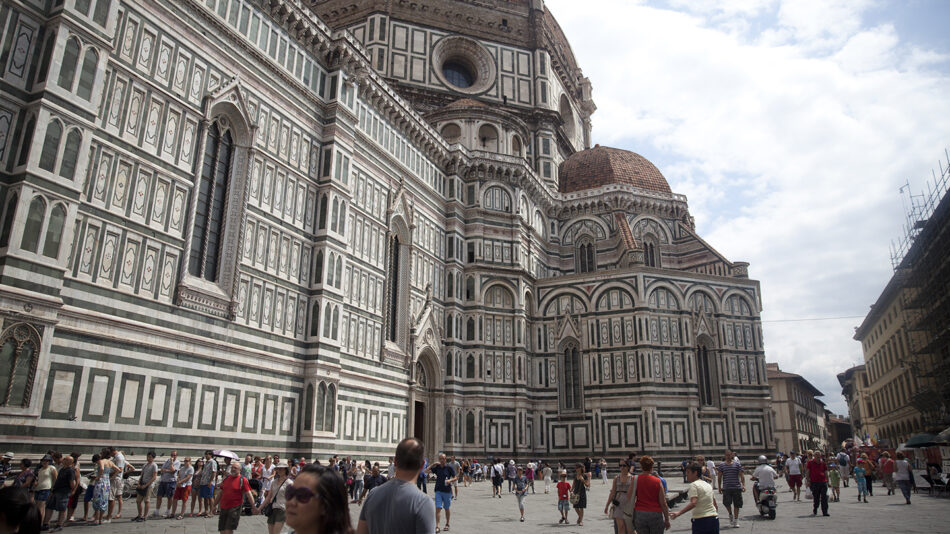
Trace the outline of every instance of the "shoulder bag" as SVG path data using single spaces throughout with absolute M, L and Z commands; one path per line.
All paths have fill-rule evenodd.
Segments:
M 269 517 L 273 511 L 274 503 L 281 488 L 286 483 L 287 477 L 285 479 L 278 488 L 270 502 L 261 509 L 261 514 L 267 517 Z

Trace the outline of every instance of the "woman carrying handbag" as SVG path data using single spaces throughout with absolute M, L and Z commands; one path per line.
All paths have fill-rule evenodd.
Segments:
M 268 531 L 269 534 L 279 534 L 283 528 L 286 518 L 286 507 L 285 492 L 288 486 L 292 485 L 292 481 L 289 480 L 289 465 L 285 462 L 281 462 L 275 467 L 276 477 L 261 507 L 261 513 L 267 517 Z

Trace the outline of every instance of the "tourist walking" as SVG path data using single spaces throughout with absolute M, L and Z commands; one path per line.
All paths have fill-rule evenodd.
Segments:
M 381 475 L 380 471 L 379 464 L 375 463 L 372 468 L 371 473 L 365 476 L 362 492 L 356 504 L 361 505 L 370 491 L 380 486 L 387 482 L 387 479 Z
M 636 476 L 632 493 L 628 498 L 634 499 L 634 526 L 637 534 L 662 534 L 665 530 L 670 528 L 670 517 L 665 492 L 659 477 L 653 473 L 655 462 L 650 456 L 645 455 L 640 457 L 639 462 L 642 471 L 641 475 Z
M 215 508 L 219 509 L 218 531 L 223 534 L 233 534 L 239 524 L 244 502 L 254 502 L 248 480 L 241 475 L 241 467 L 239 462 L 232 462 L 229 466 L 228 476 L 220 484 L 220 490 L 215 499 Z M 252 504 L 252 513 L 258 513 L 258 508 Z
M 493 497 L 501 498 L 504 471 L 505 467 L 500 459 L 492 467 Z
M 602 481 L 602 485 L 606 485 L 608 478 L 607 468 L 608 464 L 605 458 L 601 458 L 599 462 L 600 470 L 600 474 Z
M 743 503 L 743 494 L 746 490 L 745 485 L 745 479 L 741 464 L 735 462 L 735 455 L 731 450 L 727 450 L 724 457 L 724 461 L 717 466 L 718 476 L 719 493 L 723 495 L 723 503 L 729 514 L 732 528 L 739 528 L 739 513 Z
M 583 526 L 584 511 L 587 505 L 587 495 L 590 485 L 590 480 L 585 471 L 585 466 L 579 463 L 575 465 L 575 474 L 571 490 L 572 494 L 570 498 L 573 507 L 578 517 L 577 522 L 577 526 Z
M 184 516 L 185 512 L 185 508 L 191 492 L 195 469 L 191 464 L 191 457 L 186 457 L 183 463 L 178 470 L 175 490 L 173 496 L 172 514 L 176 519 L 181 520 Z M 181 511 L 177 512 L 179 501 L 181 504 Z
M 211 517 L 215 510 L 213 501 L 214 499 L 214 485 L 216 480 L 218 467 L 211 450 L 206 450 L 204 464 L 199 476 L 199 491 L 201 500 L 204 510 L 204 517 Z
M 165 518 L 170 518 L 172 515 L 171 509 L 173 505 L 173 500 L 174 494 L 177 484 L 177 473 L 182 463 L 177 458 L 177 451 L 173 450 L 162 466 L 160 473 L 160 478 L 156 493 L 156 506 L 154 514 L 159 517 L 161 514 L 162 498 L 167 498 Z
M 850 460 L 850 458 L 846 451 L 841 449 L 836 456 L 836 459 L 840 476 L 844 487 L 848 487 Z
M 899 451 L 896 454 L 894 478 L 897 485 L 905 499 L 907 504 L 911 505 L 911 490 L 913 486 L 913 476 L 909 462 L 906 460 L 903 452 Z
M 571 484 L 567 482 L 567 478 L 566 473 L 562 472 L 558 474 L 559 481 L 555 486 L 555 490 L 558 496 L 558 501 L 557 508 L 561 516 L 559 520 L 559 524 L 569 524 L 569 519 L 568 515 L 570 510 Z
M 139 481 L 136 487 L 136 496 L 137 516 L 131 521 L 136 522 L 145 521 L 148 516 L 149 507 L 150 503 L 149 498 L 149 492 L 158 475 L 158 466 L 154 463 L 155 454 L 152 450 L 147 453 L 147 460 L 140 473 Z M 156 506 L 155 517 L 158 517 L 158 510 Z
M 719 534 L 718 506 L 711 485 L 702 478 L 704 466 L 697 463 L 693 463 L 686 466 L 687 478 L 689 485 L 687 495 L 689 502 L 678 512 L 671 514 L 671 519 L 675 519 L 689 511 L 692 511 L 692 534 Z
M 436 533 L 440 532 L 439 526 L 441 511 L 444 510 L 446 519 L 444 529 L 441 530 L 450 531 L 451 504 L 453 496 L 451 483 L 458 478 L 452 466 L 446 463 L 446 454 L 442 453 L 439 456 L 439 462 L 433 465 L 429 468 L 429 472 L 436 477 L 434 492 L 435 492 L 435 509 Z
M 511 459 L 506 467 L 506 479 L 508 483 L 508 489 L 509 493 L 513 493 L 514 484 L 514 480 L 516 475 L 516 470 L 515 463 L 513 459 Z
M 889 452 L 886 451 L 882 453 L 880 464 L 880 468 L 885 486 L 887 489 L 887 495 L 893 495 L 895 492 L 895 483 L 894 479 L 895 463 L 891 457 Z
M 813 500 L 813 515 L 817 515 L 819 505 L 823 516 L 829 516 L 828 507 L 828 500 L 827 489 L 828 491 L 827 465 L 824 460 L 822 451 L 816 451 L 811 459 L 806 466 Z
M 548 495 L 552 481 L 552 470 L 550 466 L 547 462 L 544 462 L 543 467 L 541 471 L 544 482 L 544 493 Z
M 50 528 L 50 532 L 55 532 L 62 529 L 67 516 L 67 512 L 69 500 L 78 485 L 78 478 L 73 467 L 73 458 L 69 456 L 65 456 L 62 465 L 57 473 L 57 477 L 51 489 L 50 496 L 47 502 L 47 523 L 50 522 L 52 512 L 58 512 L 58 516 L 56 521 L 56 525 Z
M 528 487 L 528 481 L 523 468 L 518 467 L 516 472 L 515 483 L 515 494 L 520 514 L 520 521 L 525 522 L 525 503 L 524 503 Z
M 397 445 L 394 461 L 395 467 L 394 477 L 368 494 L 360 511 L 357 534 L 400 534 L 407 533 L 430 534 L 436 531 L 434 502 L 411 485 L 417 480 L 422 469 L 425 450 L 422 442 L 415 438 L 406 438 Z M 301 477 L 308 471 L 309 466 L 301 473 Z M 288 515 L 288 525 L 295 526 L 291 521 Z
M 275 478 L 270 490 L 261 504 L 260 509 L 267 515 L 268 534 L 280 534 L 286 520 L 286 492 L 293 484 L 289 478 L 290 472 L 290 467 L 286 462 L 282 462 L 275 465 Z
M 788 482 L 790 490 L 793 492 L 793 500 L 800 501 L 800 497 L 802 482 L 803 463 L 795 451 L 791 451 L 790 456 L 785 465 L 788 476 Z
M 867 499 L 866 476 L 865 478 L 866 471 L 864 459 L 858 459 L 853 472 L 857 487 L 858 493 L 858 502 L 864 501 L 863 502 L 867 503 Z
M 839 468 L 839 464 L 836 462 L 829 462 L 827 475 L 829 488 L 831 489 L 832 494 L 830 498 L 831 502 L 840 502 L 840 484 L 841 478 Z
M 719 477 L 718 476 L 716 463 L 711 459 L 705 461 L 706 467 L 712 484 L 714 489 L 722 489 L 718 484 Z
M 615 477 L 605 506 L 604 513 L 609 515 L 614 521 L 617 534 L 633 534 L 628 532 L 626 524 L 624 521 L 624 506 L 628 499 L 629 493 L 631 491 L 632 477 L 629 472 L 629 466 L 625 460 L 620 460 L 619 467 L 620 474 Z

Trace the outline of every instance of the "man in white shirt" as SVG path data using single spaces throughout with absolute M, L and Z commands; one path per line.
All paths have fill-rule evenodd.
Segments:
M 790 454 L 791 457 L 786 461 L 786 469 L 789 476 L 789 482 L 790 490 L 794 492 L 793 499 L 796 500 L 800 500 L 800 496 L 802 481 L 802 473 L 803 463 L 794 450 Z
M 759 456 L 759 463 L 751 478 L 757 482 L 753 487 L 753 493 L 754 501 L 758 503 L 760 490 L 769 488 L 774 489 L 775 485 L 774 479 L 778 476 L 776 472 L 772 467 L 768 465 L 766 456 Z
M 709 475 L 712 479 L 711 486 L 712 484 L 713 489 L 717 489 L 716 488 L 717 475 L 716 464 L 710 459 L 706 461 L 706 465 Z

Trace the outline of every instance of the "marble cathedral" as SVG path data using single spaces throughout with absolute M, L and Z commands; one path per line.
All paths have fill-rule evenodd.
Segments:
M 731 448 L 756 455 L 773 443 L 760 319 L 760 284 L 748 278 L 748 263 L 729 261 L 698 236 L 684 196 L 673 193 L 659 169 L 637 153 L 591 145 L 592 92 L 563 33 L 541 0 L 11 0 L 0 5 L 0 436 L 10 449 L 33 453 L 51 448 L 91 450 L 100 446 L 192 450 L 213 446 L 312 458 L 335 453 L 387 458 L 400 438 L 416 434 L 433 450 L 468 456 L 545 457 L 618 456 L 634 449 L 673 458 Z

